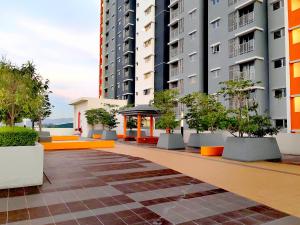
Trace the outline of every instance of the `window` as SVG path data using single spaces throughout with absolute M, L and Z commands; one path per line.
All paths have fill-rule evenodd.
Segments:
M 194 40 L 196 37 L 196 31 L 194 31 L 190 33 L 189 36 L 191 40 Z
M 219 3 L 219 0 L 211 0 L 212 4 L 215 5 Z
M 277 1 L 273 3 L 272 2 L 273 11 L 275 11 L 281 8 L 282 7 L 284 7 L 284 0 L 281 0 Z
M 298 0 L 291 0 L 291 10 L 294 11 L 300 8 L 300 1 Z
M 300 28 L 295 28 L 297 29 L 293 29 L 292 32 L 292 43 L 295 44 L 300 43 Z
M 193 53 L 189 55 L 189 58 L 191 62 L 195 62 L 196 61 L 196 57 L 197 53 Z
M 147 31 L 151 29 L 151 23 L 147 24 L 144 28 L 145 28 L 145 31 Z
M 150 62 L 151 58 L 151 55 L 144 58 L 145 59 L 145 63 L 146 63 Z
M 216 70 L 212 70 L 211 73 L 213 78 L 218 78 L 220 75 L 220 69 L 214 69 Z
M 153 39 L 150 39 L 144 42 L 144 46 L 145 48 L 150 46 L 151 44 L 151 40 Z
M 285 119 L 277 119 L 279 120 L 275 120 L 275 126 L 280 129 L 287 128 L 287 120 Z
M 300 77 L 300 62 L 296 62 L 298 63 L 294 63 L 292 66 L 293 70 L 293 77 L 296 78 Z
M 285 58 L 281 58 L 281 59 L 274 60 L 274 68 L 280 68 L 285 66 L 286 65 L 286 61 Z
M 274 92 L 274 96 L 276 99 L 280 99 L 284 97 L 286 97 L 286 89 L 284 88 L 280 89 L 275 89 Z
M 295 97 L 294 100 L 294 109 L 296 110 L 293 110 L 297 113 L 299 113 L 300 111 L 300 97 Z
M 145 95 L 149 95 L 151 93 L 151 89 L 146 89 L 144 90 L 143 91 L 144 96 Z
M 151 74 L 151 72 L 146 73 L 144 75 L 144 79 L 146 79 L 150 78 Z
M 197 76 L 191 76 L 193 77 L 189 77 L 189 83 L 192 84 L 196 84 L 197 82 Z
M 145 15 L 149 15 L 150 14 L 152 10 L 152 6 L 149 6 L 145 11 Z
M 220 19 L 218 19 L 216 20 L 211 23 L 213 28 L 213 29 L 217 29 L 220 25 Z
M 285 36 L 285 32 L 284 28 L 282 28 L 273 32 L 274 39 L 278 39 Z
M 219 53 L 220 49 L 220 44 L 215 44 L 217 45 L 213 45 L 211 48 L 212 50 L 212 54 L 216 54 Z

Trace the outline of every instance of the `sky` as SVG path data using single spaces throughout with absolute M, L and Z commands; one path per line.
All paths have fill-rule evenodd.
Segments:
M 50 87 L 52 92 L 51 101 L 55 107 L 50 118 L 69 118 L 73 116 L 72 107 L 68 105 L 71 100 L 81 97 L 97 97 L 98 93 L 99 38 L 99 0 L 1 0 L 0 27 L 0 55 L 17 65 L 21 65 L 29 60 L 34 62 L 40 75 L 50 80 Z

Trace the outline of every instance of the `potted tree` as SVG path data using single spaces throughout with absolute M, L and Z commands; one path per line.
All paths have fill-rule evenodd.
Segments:
M 166 91 L 156 92 L 154 95 L 153 106 L 160 110 L 160 116 L 156 123 L 156 128 L 161 129 L 165 129 L 167 133 L 162 133 L 159 138 L 157 146 L 158 148 L 175 150 L 180 149 L 184 149 L 185 146 L 182 135 L 178 133 L 174 133 L 174 129 L 179 126 L 179 122 L 176 118 L 175 108 L 177 107 L 178 101 L 178 91 L 174 90 L 164 90 Z
M 93 130 L 89 131 L 88 136 L 90 138 L 94 138 L 98 139 L 102 137 L 103 132 L 104 128 L 105 125 L 103 123 L 104 119 L 103 119 L 106 114 L 106 112 L 103 108 L 100 108 L 96 109 L 91 109 L 86 111 L 85 114 L 87 121 L 87 123 L 93 128 L 91 129 Z M 97 125 L 100 124 L 102 125 L 102 129 L 99 129 L 95 130 L 95 126 Z
M 44 92 L 42 90 L 36 91 L 34 95 L 33 92 L 36 87 L 36 80 L 34 80 L 30 73 L 5 61 L 0 61 L 0 103 L 1 121 L 8 126 L 6 127 L 0 127 L 0 189 L 23 187 L 41 185 L 43 182 L 43 173 L 44 151 L 43 146 L 37 142 L 38 138 L 37 132 L 31 129 L 20 127 L 15 127 L 15 123 L 20 121 L 31 113 L 44 105 L 42 100 Z M 31 107 L 35 104 L 35 108 Z
M 226 101 L 231 101 L 231 104 L 236 105 L 228 109 L 228 122 L 227 130 L 234 136 L 227 138 L 223 155 L 224 158 L 242 161 L 276 160 L 281 159 L 281 154 L 275 137 L 265 137 L 268 135 L 272 136 L 278 132 L 277 128 L 273 127 L 270 118 L 264 115 L 259 115 L 257 110 L 259 105 L 251 95 L 254 89 L 260 82 L 254 82 L 250 80 L 243 80 L 235 81 L 231 80 L 220 83 L 224 86 L 219 93 L 223 95 Z
M 204 94 L 206 93 L 200 93 L 196 93 L 190 94 L 180 99 L 181 103 L 185 104 L 187 108 L 187 112 L 185 116 L 186 121 L 190 129 L 195 129 L 197 133 L 192 133 L 189 138 L 188 145 L 190 147 L 200 148 L 202 146 L 224 146 L 225 142 L 223 135 L 220 133 L 215 133 L 219 130 L 223 130 L 226 126 L 226 120 L 227 112 L 225 107 L 221 103 L 217 101 L 215 96 Z M 209 133 L 203 133 L 208 132 Z
M 118 139 L 116 131 L 112 129 L 116 128 L 119 123 L 116 116 L 118 111 L 118 110 L 117 106 L 107 104 L 107 106 L 109 110 L 104 112 L 101 120 L 104 125 L 108 130 L 105 130 L 103 131 L 102 140 L 116 140 Z

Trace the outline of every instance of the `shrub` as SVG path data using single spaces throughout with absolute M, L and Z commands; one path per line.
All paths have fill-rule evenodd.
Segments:
M 0 147 L 17 146 L 34 146 L 38 138 L 38 133 L 35 131 L 27 128 L 19 127 L 4 127 L 0 128 Z

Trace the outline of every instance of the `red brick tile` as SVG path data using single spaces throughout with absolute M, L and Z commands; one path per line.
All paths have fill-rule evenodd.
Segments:
M 51 215 L 53 216 L 61 214 L 65 214 L 70 212 L 69 208 L 64 204 L 54 204 L 56 205 L 52 205 L 48 206 L 49 210 Z
M 7 220 L 7 212 L 0 212 L 0 224 L 6 224 Z
M 69 221 L 57 222 L 56 221 L 55 225 L 78 225 L 77 221 L 75 220 L 67 220 Z
M 39 218 L 48 217 L 50 216 L 50 213 L 47 207 L 35 207 L 37 208 L 32 208 L 28 209 L 29 215 L 30 215 L 30 219 L 35 219 Z
M 27 209 L 19 209 L 21 210 L 8 211 L 8 221 L 9 223 L 16 222 L 26 220 L 30 219 L 29 218 L 29 214 Z
M 67 207 L 69 208 L 71 212 L 76 212 L 85 210 L 89 209 L 81 202 L 72 202 L 70 203 L 66 203 Z
M 78 223 L 81 225 L 102 225 L 102 223 L 96 218 L 98 217 L 86 217 L 88 218 L 84 218 L 78 219 Z

